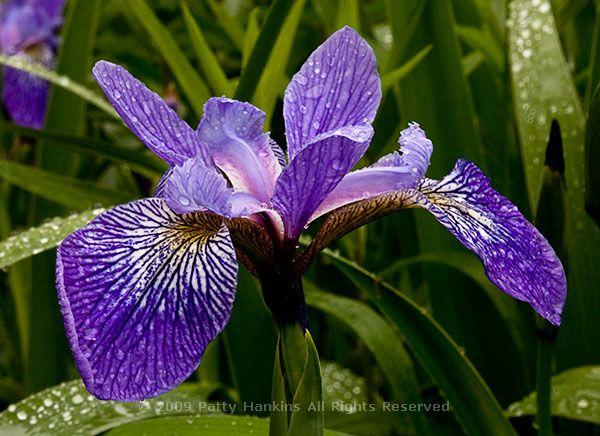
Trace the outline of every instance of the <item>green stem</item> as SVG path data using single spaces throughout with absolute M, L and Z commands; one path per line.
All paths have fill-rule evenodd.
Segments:
M 544 321 L 544 325 L 538 331 L 538 343 L 536 369 L 537 412 L 538 435 L 543 436 L 549 436 L 553 435 L 552 426 L 551 403 L 551 390 L 552 360 L 556 335 L 556 329 Z

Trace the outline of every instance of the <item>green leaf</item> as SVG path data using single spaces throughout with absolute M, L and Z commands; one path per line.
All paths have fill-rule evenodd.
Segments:
M 305 435 L 318 436 L 324 434 L 324 411 L 322 405 L 322 383 L 320 365 L 318 353 L 315 345 L 309 332 L 305 331 L 307 354 L 304 370 L 293 399 L 293 405 L 296 406 L 292 411 L 288 435 L 291 436 L 301 436 Z
M 74 380 L 39 392 L 18 403 L 9 406 L 4 412 L 0 413 L 0 434 L 31 435 L 36 434 L 59 435 L 76 433 L 94 435 L 124 424 L 159 416 L 196 414 L 203 411 L 200 407 L 206 404 L 208 395 L 215 389 L 214 385 L 199 386 L 195 385 L 184 385 L 158 397 L 138 402 L 99 401 L 88 393 L 80 380 Z
M 86 101 L 94 105 L 113 118 L 120 119 L 113 107 L 100 95 L 77 82 L 71 79 L 67 76 L 58 74 L 39 65 L 30 63 L 19 56 L 5 56 L 0 54 L 0 64 L 20 70 L 41 78 L 76 95 Z
M 56 174 L 36 168 L 9 161 L 0 160 L 0 177 L 10 183 L 36 195 L 74 210 L 81 210 L 99 205 L 109 206 L 130 201 L 134 196 L 130 194 L 111 190 L 99 187 L 94 183 Z
M 175 434 L 179 436 L 194 436 L 198 435 L 207 436 L 214 436 L 237 435 L 243 436 L 250 435 L 267 435 L 269 423 L 267 419 L 245 416 L 217 415 L 199 415 L 197 416 L 156 418 L 124 425 L 113 430 L 108 433 L 109 436 L 152 435 L 160 436 L 170 434 Z
M 561 127 L 566 168 L 565 175 L 567 206 L 566 243 L 568 255 L 568 299 L 557 346 L 557 366 L 562 369 L 600 361 L 600 327 L 596 315 L 600 310 L 600 295 L 597 291 L 597 285 L 600 281 L 600 267 L 597 256 L 592 256 L 600 245 L 600 229 L 585 211 L 585 160 L 583 126 L 585 122 L 579 99 L 562 52 L 559 38 L 548 1 L 535 8 L 530 1 L 514 0 L 511 4 L 511 24 L 509 42 L 513 90 L 513 99 L 531 208 L 535 210 L 538 203 L 541 189 L 545 149 L 552 120 L 556 119 Z M 530 35 L 531 46 L 523 46 L 522 33 Z
M 586 123 L 585 134 L 585 153 L 586 176 L 585 187 L 586 191 L 585 206 L 586 210 L 595 221 L 597 225 L 600 225 L 600 194 L 599 190 L 600 186 L 600 84 L 591 99 Z
M 106 159 L 116 163 L 125 164 L 133 170 L 149 177 L 154 177 L 159 176 L 166 171 L 167 167 L 161 160 L 151 155 L 145 154 L 138 150 L 131 150 L 113 145 L 109 142 L 95 140 L 90 138 L 36 130 L 22 127 L 12 124 L 0 120 L 0 131 L 9 132 L 13 134 L 39 139 L 59 148 L 65 150 L 77 153 Z
M 244 31 L 238 22 L 235 17 L 231 16 L 228 11 L 226 3 L 215 0 L 207 0 L 206 2 L 214 15 L 218 24 L 229 37 L 235 46 L 241 51 L 243 50 L 244 42 Z
M 394 70 L 387 73 L 382 77 L 382 90 L 383 94 L 387 90 L 393 85 L 400 81 L 417 67 L 421 61 L 425 58 L 432 48 L 432 45 L 428 45 L 407 61 L 402 65 Z
M 29 354 L 25 374 L 25 382 L 28 392 L 34 392 L 62 381 L 67 377 L 67 370 L 70 357 L 56 296 L 55 281 L 55 253 L 47 252 L 33 258 L 31 262 L 31 301 L 29 317 L 31 323 L 29 339 Z M 65 24 L 62 29 L 56 68 L 57 74 L 69 77 L 76 82 L 83 83 L 89 78 L 97 29 L 100 15 L 100 0 L 74 0 L 68 2 Z M 76 174 L 79 166 L 79 155 L 59 149 L 52 144 L 39 141 L 36 145 L 36 163 L 50 176 L 46 182 L 37 177 L 43 174 L 30 168 L 24 168 L 24 175 L 18 176 L 20 180 L 52 197 L 60 196 L 71 203 L 68 208 L 80 210 L 93 206 L 83 192 L 95 189 L 74 180 L 74 185 L 64 184 L 65 180 L 56 177 L 56 173 L 66 176 Z M 87 104 L 83 98 L 53 84 L 46 114 L 46 130 L 67 135 L 83 135 L 86 127 Z M 31 203 L 30 225 L 36 225 L 45 219 L 66 214 L 64 208 L 55 203 L 34 196 Z M 63 188 L 67 193 L 71 190 L 85 201 L 77 205 L 62 192 Z M 111 204 L 118 199 L 110 193 L 100 193 L 100 199 Z
M 360 31 L 360 15 L 359 4 L 358 0 L 338 0 L 338 5 L 336 19 L 336 28 L 342 28 L 345 24 L 351 27 L 357 31 Z
M 585 107 L 590 110 L 592 98 L 597 88 L 600 84 L 600 15 L 597 10 L 594 27 L 592 38 L 588 77 L 585 96 L 586 98 L 586 103 Z
M 236 297 L 229 322 L 223 333 L 223 340 L 227 354 L 229 366 L 234 385 L 239 394 L 240 402 L 265 404 L 270 401 L 272 377 L 269 371 L 247 371 L 251 367 L 270 369 L 274 363 L 274 352 L 276 344 L 276 336 L 271 315 L 265 305 L 262 296 L 260 288 L 256 281 L 245 268 L 240 267 L 238 274 L 238 284 Z M 251 324 L 247 321 L 251 319 Z
M 282 29 L 274 45 L 255 92 L 253 99 L 253 103 L 267 114 L 267 125 L 270 125 L 270 123 L 278 97 L 282 94 L 288 81 L 285 72 L 300 22 L 306 0 L 298 0 L 294 4 L 283 24 Z
M 371 308 L 365 304 L 355 300 L 320 291 L 310 280 L 304 279 L 307 304 L 320 310 L 342 322 L 345 326 L 353 331 L 373 354 L 378 365 L 388 380 L 392 391 L 394 400 L 400 403 L 421 403 L 420 389 L 417 380 L 412 360 L 404 348 L 402 336 Z M 426 434 L 428 430 L 426 419 L 421 413 L 410 414 L 415 430 L 420 434 Z
M 124 425 L 109 432 L 108 436 L 124 436 L 135 435 L 158 436 L 175 434 L 179 436 L 219 436 L 234 435 L 244 436 L 248 435 L 257 436 L 267 436 L 269 427 L 269 420 L 249 416 L 215 415 L 197 415 L 186 417 L 172 417 L 156 418 Z M 344 435 L 344 433 L 326 430 L 324 434 L 329 436 Z M 302 433 L 307 436 L 311 433 Z
M 258 36 L 251 53 L 240 77 L 235 96 L 236 100 L 251 101 L 257 87 L 262 73 L 267 63 L 270 54 L 283 27 L 285 20 L 294 4 L 294 0 L 274 0 L 271 5 L 267 16 L 261 28 Z
M 126 3 L 130 11 L 135 15 L 146 31 L 152 40 L 154 44 L 170 68 L 193 109 L 198 116 L 203 115 L 203 105 L 211 96 L 207 86 L 196 72 L 166 27 L 161 23 L 145 0 L 131 0 Z
M 191 42 L 195 50 L 198 63 L 202 69 L 207 83 L 215 95 L 229 95 L 232 89 L 226 75 L 213 52 L 207 43 L 199 25 L 194 18 L 185 2 L 181 2 L 181 7 L 183 16 Z
M 467 55 L 463 57 L 462 61 L 462 65 L 463 71 L 465 76 L 469 76 L 478 68 L 479 68 L 484 61 L 484 56 L 481 52 L 477 51 L 472 51 Z
M 287 404 L 286 391 L 286 383 L 283 376 L 281 348 L 280 350 L 281 340 L 277 341 L 275 356 L 273 372 L 271 402 L 275 404 Z M 282 410 L 278 408 L 273 408 L 270 413 L 269 432 L 269 436 L 287 436 L 288 420 L 288 415 L 286 410 Z
M 13 235 L 7 239 L 0 242 L 0 269 L 11 265 L 21 260 L 55 247 L 68 235 L 78 229 L 84 226 L 92 219 L 105 210 L 101 208 L 72 215 L 64 218 L 58 217 L 46 222 L 38 227 L 31 228 Z
M 338 430 L 347 432 L 351 434 L 362 435 L 413 434 L 414 430 L 406 414 L 401 414 L 383 409 L 382 400 L 377 392 L 369 394 L 365 379 L 355 374 L 350 370 L 341 366 L 335 362 L 321 362 L 321 371 L 322 377 L 325 427 L 332 430 Z M 375 406 L 374 408 L 364 408 L 364 403 Z
M 552 377 L 551 406 L 553 415 L 575 420 L 600 424 L 600 366 L 586 366 L 570 369 Z M 521 400 L 510 405 L 507 411 L 510 417 L 536 414 L 536 391 Z
M 242 53 L 242 70 L 246 64 L 258 37 L 259 31 L 258 18 L 257 18 L 260 8 L 256 7 L 250 13 L 248 17 Z
M 427 2 L 420 0 L 385 0 L 385 5 L 391 26 L 393 39 L 392 46 L 382 67 L 382 71 L 386 73 L 400 66 L 405 54 L 407 48 L 416 30 L 419 25 L 424 8 Z
M 502 48 L 490 33 L 478 28 L 467 26 L 456 26 L 456 31 L 462 40 L 474 50 L 480 51 L 485 57 L 493 68 L 500 74 L 504 71 L 504 53 Z
M 428 252 L 396 261 L 383 271 L 379 272 L 379 276 L 384 279 L 389 279 L 395 272 L 412 265 L 423 263 L 430 263 L 443 265 L 457 270 L 477 283 L 489 298 L 507 324 L 507 328 L 512 334 L 514 342 L 519 348 L 523 356 L 530 344 L 526 339 L 530 334 L 529 326 L 518 313 L 516 301 L 501 291 L 489 281 L 480 262 L 474 255 L 460 252 Z
M 376 306 L 393 322 L 397 325 L 411 348 L 440 389 L 442 393 L 451 403 L 453 411 L 468 434 L 506 435 L 515 434 L 514 430 L 505 417 L 496 399 L 473 365 L 466 357 L 464 353 L 443 329 L 422 309 L 401 293 L 375 275 L 329 250 L 324 250 L 323 254 L 361 290 L 368 295 Z

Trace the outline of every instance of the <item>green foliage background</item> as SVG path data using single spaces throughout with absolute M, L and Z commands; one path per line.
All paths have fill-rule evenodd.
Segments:
M 598 156 L 600 148 L 600 93 L 594 97 L 600 78 L 600 16 L 592 0 L 196 0 L 68 0 L 56 73 L 33 71 L 54 83 L 44 131 L 37 132 L 15 126 L 5 117 L 0 117 L 0 278 L 0 404 L 3 408 L 43 389 L 78 377 L 66 343 L 54 286 L 54 252 L 50 248 L 105 207 L 150 195 L 165 167 L 122 125 L 91 79 L 91 65 L 100 58 L 119 63 L 161 95 L 178 98 L 180 114 L 195 127 L 207 97 L 225 95 L 252 102 L 268 113 L 268 128 L 279 144 L 285 144 L 282 110 L 282 91 L 307 56 L 332 32 L 346 24 L 358 30 L 376 50 L 385 94 L 375 122 L 376 134 L 363 164 L 396 149 L 399 132 L 410 120 L 419 122 L 435 145 L 429 177 L 447 175 L 458 157 L 465 157 L 484 169 L 497 189 L 505 195 L 553 241 L 568 273 L 569 294 L 550 369 L 558 386 L 551 394 L 555 429 L 565 434 L 595 434 L 600 418 L 600 330 L 600 232 L 598 228 Z M 479 262 L 424 212 L 404 212 L 373 223 L 343 238 L 316 259 L 305 280 L 312 335 L 321 359 L 325 401 L 449 402 L 455 413 L 325 413 L 325 428 L 354 434 L 481 434 L 534 433 L 535 396 L 526 396 L 536 389 L 536 349 L 540 340 L 535 315 L 529 307 L 504 295 L 486 280 Z M 254 277 L 241 270 L 237 299 L 229 326 L 208 350 L 196 375 L 170 396 L 236 403 L 269 403 L 277 334 Z M 204 416 L 197 410 L 157 410 L 143 415 L 88 398 L 77 381 L 57 388 L 58 409 L 35 413 L 53 391 L 44 392 L 0 414 L 0 430 L 60 432 L 76 426 L 90 433 L 132 434 L 177 428 L 182 435 L 203 428 L 218 434 L 232 434 L 230 418 Z M 566 170 L 558 201 L 545 201 L 550 173 L 543 165 L 551 122 L 557 120 L 561 128 Z M 238 417 L 238 422 L 261 433 L 269 429 L 262 412 L 261 419 Z M 559 228 L 547 224 L 545 216 L 559 217 Z M 30 69 L 2 56 L 0 63 Z M 78 395 L 93 413 L 83 413 Z

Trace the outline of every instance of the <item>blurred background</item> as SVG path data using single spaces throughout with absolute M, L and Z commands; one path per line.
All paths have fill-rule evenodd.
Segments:
M 399 131 L 417 120 L 435 144 L 429 176 L 436 179 L 449 173 L 458 157 L 465 157 L 484 169 L 496 189 L 510 199 L 549 239 L 568 270 L 569 292 L 561 328 L 548 332 L 528 305 L 512 300 L 487 281 L 479 262 L 425 212 L 408 211 L 376 221 L 343 238 L 317 259 L 305 278 L 311 330 L 321 357 L 326 401 L 401 401 L 446 402 L 431 361 L 455 375 L 469 399 L 474 375 L 463 377 L 458 367 L 470 361 L 520 434 L 535 434 L 535 399 L 527 396 L 536 389 L 536 349 L 549 343 L 552 354 L 554 428 L 562 434 L 597 434 L 600 421 L 600 365 L 600 265 L 600 234 L 597 223 L 600 96 L 593 96 L 600 79 L 600 25 L 595 2 L 586 0 L 294 0 L 265 58 L 250 58 L 272 2 L 245 0 L 67 0 L 54 74 L 41 67 L 33 72 L 53 82 L 43 130 L 16 126 L 3 108 L 0 117 L 0 240 L 0 365 L 0 409 L 47 388 L 79 377 L 67 346 L 56 297 L 53 248 L 64 232 L 82 226 L 97 209 L 150 195 L 165 168 L 114 115 L 91 76 L 92 63 L 102 58 L 122 65 L 167 101 L 192 126 L 197 126 L 205 100 L 212 95 L 234 96 L 241 73 L 256 71 L 241 95 L 265 111 L 273 138 L 285 148 L 282 99 L 286 85 L 310 53 L 331 33 L 346 24 L 360 32 L 376 51 L 384 94 L 374 126 L 376 134 L 361 167 L 398 148 Z M 202 398 L 232 402 L 269 402 L 276 333 L 254 277 L 241 270 L 237 300 L 229 326 L 211 346 L 189 386 Z M 27 411 L 23 419 L 11 408 L 0 417 L 0 423 L 15 422 L 41 429 L 73 424 L 95 434 L 139 418 L 136 408 L 111 408 L 89 399 L 79 385 L 66 385 L 53 400 L 62 406 L 39 416 Z M 453 413 L 341 413 L 326 413 L 326 427 L 354 434 L 461 434 L 465 431 Z M 425 357 L 413 343 L 424 330 L 416 323 L 411 334 L 380 312 L 368 296 L 390 286 L 424 310 L 427 323 L 440 326 L 459 347 L 460 365 L 434 352 Z M 425 332 L 419 341 L 435 350 L 447 347 L 449 342 L 434 343 Z M 564 167 L 545 165 L 548 141 L 553 144 L 550 161 L 564 159 Z M 91 425 L 75 396 L 80 395 L 94 417 Z M 50 397 L 37 396 L 25 407 L 34 410 Z M 27 69 L 3 55 L 0 63 Z

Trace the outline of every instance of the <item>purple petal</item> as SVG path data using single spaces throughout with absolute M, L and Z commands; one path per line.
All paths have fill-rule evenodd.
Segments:
M 136 136 L 157 155 L 171 165 L 181 164 L 189 158 L 201 153 L 201 145 L 196 132 L 171 109 L 160 96 L 148 89 L 143 83 L 136 79 L 122 67 L 105 61 L 98 61 L 93 69 L 94 76 L 110 101 L 125 123 Z
M 208 343 L 214 339 L 227 323 L 235 294 L 237 269 L 235 253 L 227 228 L 212 215 L 202 214 L 175 215 L 162 199 L 151 198 L 121 205 L 102 214 L 85 227 L 66 238 L 57 251 L 57 279 L 58 295 L 67 335 L 78 369 L 88 390 L 98 398 L 125 401 L 139 400 L 158 395 L 171 389 L 189 377 L 198 365 Z
M 234 191 L 228 184 L 223 175 L 214 168 L 207 167 L 200 155 L 187 161 L 183 165 L 172 168 L 171 173 L 164 185 L 164 197 L 171 209 L 180 214 L 190 212 L 208 210 L 212 212 L 229 218 L 233 217 L 250 215 L 266 208 L 266 204 L 262 203 L 251 194 Z
M 287 87 L 284 99 L 284 114 L 289 157 L 291 161 L 315 137 L 325 132 L 332 131 L 344 126 L 372 123 L 381 98 L 381 87 L 374 54 L 368 44 L 359 34 L 349 27 L 345 27 L 336 32 L 314 51 Z
M 12 55 L 22 52 L 37 44 L 45 44 L 53 47 L 56 39 L 56 30 L 62 21 L 61 14 L 64 1 L 53 0 L 32 0 L 26 1 L 16 0 L 6 2 L 0 11 L 0 52 L 8 55 Z
M 484 173 L 472 163 L 465 160 L 459 160 L 451 173 L 441 181 L 425 180 L 420 190 L 424 197 L 417 204 L 427 209 L 465 246 L 476 253 L 483 262 L 487 276 L 497 286 L 512 297 L 528 302 L 543 317 L 555 325 L 559 325 L 566 296 L 566 280 L 563 268 L 553 249 L 535 227 L 527 221 L 513 204 L 493 189 Z
M 3 70 L 3 81 L 2 98 L 11 119 L 18 125 L 25 127 L 36 129 L 42 129 L 45 121 L 45 114 L 49 90 L 49 86 L 47 82 L 37 77 L 25 72 L 15 69 L 6 66 Z
M 348 173 L 314 213 L 310 219 L 311 221 L 335 209 L 351 203 L 402 189 L 414 188 L 423 177 L 429 165 L 433 147 L 431 142 L 417 123 L 411 123 L 408 128 L 402 131 L 399 140 L 400 150 L 382 157 L 379 161 L 370 167 Z
M 166 186 L 166 182 L 167 182 L 172 173 L 172 168 L 169 168 L 161 177 L 158 182 L 154 191 L 153 196 L 155 197 L 164 198 L 164 191 Z
M 32 0 L 36 8 L 40 8 L 44 11 L 47 16 L 52 17 L 57 17 L 61 16 L 65 1 L 66 0 Z
M 297 238 L 313 213 L 347 173 L 360 159 L 366 150 L 373 133 L 372 126 L 368 125 L 350 126 L 318 136 L 299 153 L 283 171 L 277 182 L 272 202 L 274 209 L 280 214 L 285 226 L 285 237 L 292 239 Z
M 274 140 L 270 138 L 269 140 L 269 144 L 274 155 L 278 162 L 281 167 L 282 168 L 283 168 L 287 165 L 287 161 L 285 155 L 285 154 L 279 145 Z
M 275 182 L 281 171 L 281 167 L 274 154 L 269 139 L 269 135 L 262 132 L 266 114 L 251 104 L 224 98 L 210 98 L 204 106 L 204 115 L 198 127 L 198 132 L 201 139 L 208 147 L 208 156 L 226 174 L 233 186 L 238 190 L 251 193 L 262 201 L 268 201 L 273 192 Z

